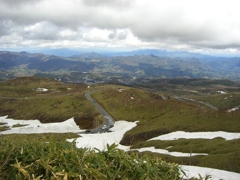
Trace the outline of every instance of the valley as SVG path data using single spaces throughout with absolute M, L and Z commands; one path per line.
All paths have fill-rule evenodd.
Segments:
M 67 83 L 82 83 L 86 82 L 91 83 L 119 83 L 126 84 L 137 83 L 139 79 L 149 80 L 162 79 L 175 79 L 179 78 L 184 79 L 188 78 L 203 79 L 227 79 L 235 81 L 239 81 L 240 77 L 239 73 L 240 69 L 240 57 L 234 57 L 230 58 L 222 57 L 218 57 L 190 54 L 183 55 L 175 53 L 169 53 L 165 54 L 158 50 L 153 51 L 140 51 L 124 54 L 115 54 L 111 55 L 107 54 L 100 54 L 92 52 L 69 56 L 67 57 L 48 54 L 21 52 L 0 51 L 0 80 L 4 80 L 18 77 L 29 76 L 34 76 L 54 78 Z

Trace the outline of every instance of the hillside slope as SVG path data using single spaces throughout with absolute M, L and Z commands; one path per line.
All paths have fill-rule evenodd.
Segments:
M 115 87 L 93 94 L 93 96 L 113 116 L 115 120 L 122 119 L 130 121 L 138 121 L 138 125 L 134 128 L 126 133 L 122 139 L 121 144 L 126 145 L 130 145 L 132 149 L 147 147 L 153 147 L 160 149 L 168 150 L 170 152 L 197 153 L 207 153 L 207 156 L 174 157 L 169 155 L 154 153 L 154 156 L 158 156 L 170 162 L 177 162 L 183 164 L 188 164 L 223 169 L 236 172 L 240 172 L 240 168 L 239 139 L 237 139 L 226 141 L 222 138 L 206 139 L 199 139 L 197 138 L 192 140 L 182 139 L 171 141 L 158 140 L 153 141 L 149 141 L 151 138 L 177 131 L 192 132 L 216 132 L 223 131 L 240 133 L 240 125 L 239 121 L 240 113 L 239 109 L 233 112 L 219 111 L 212 110 L 208 108 L 203 108 L 196 103 L 180 101 L 171 96 L 165 99 L 163 94 L 151 93 L 136 89 L 124 87 Z M 209 100 L 212 96 L 208 96 Z M 146 153 L 151 155 L 152 153 Z

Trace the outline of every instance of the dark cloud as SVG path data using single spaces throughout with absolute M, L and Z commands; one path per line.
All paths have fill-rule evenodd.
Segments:
M 117 36 L 118 41 L 119 40 L 123 40 L 127 38 L 128 34 L 126 31 L 122 31 L 124 32 L 119 32 Z
M 12 8 L 21 8 L 21 6 L 25 6 L 26 4 L 31 5 L 33 5 L 42 1 L 43 0 L 0 0 L 0 4 L 3 5 L 5 5 Z
M 40 1 L 32 1 L 24 0 L 14 1 L 12 0 L 8 1 L 0 0 L 2 3 L 0 7 L 0 16 L 2 19 L 9 20 L 19 25 L 23 25 L 35 23 L 39 21 L 41 21 L 42 14 L 37 11 L 39 11 L 37 7 L 34 5 L 32 4 L 42 2 Z
M 116 37 L 117 33 L 116 29 L 115 31 L 114 29 L 108 36 L 109 39 L 114 39 Z
M 13 27 L 13 23 L 9 20 L 0 19 L 0 28 L 1 26 L 0 31 L 0 36 L 4 36 L 7 35 L 11 33 L 11 28 Z
M 31 39 L 38 40 L 40 39 L 45 40 L 54 40 L 58 39 L 57 33 L 58 35 L 59 28 L 48 22 L 40 22 L 35 24 L 24 28 L 23 34 L 22 36 L 27 39 Z
M 95 6 L 103 6 L 114 7 L 118 8 L 125 7 L 129 8 L 129 6 L 131 6 L 134 2 L 136 0 L 82 0 L 85 5 L 97 7 Z
M 112 40 L 123 40 L 127 38 L 128 34 L 129 33 L 125 30 L 121 30 L 117 31 L 116 28 L 114 31 L 113 29 L 111 33 L 109 33 L 108 38 Z
M 224 48 L 237 48 L 240 43 L 240 15 L 237 4 L 238 0 L 231 0 L 231 3 L 221 0 L 214 0 L 210 1 L 204 0 L 199 1 L 185 0 L 180 1 L 174 0 L 165 1 L 161 0 L 61 0 L 0 0 L 0 36 L 7 40 L 15 42 L 19 40 L 34 43 L 38 41 L 40 43 L 47 41 L 53 44 L 57 41 L 66 40 L 73 42 L 76 39 L 75 45 L 80 41 L 87 44 L 89 41 L 93 47 L 95 41 L 97 46 L 100 42 L 107 46 L 109 42 L 125 47 L 132 46 L 140 47 L 144 46 L 164 48 L 199 48 L 219 49 Z M 0 46 L 5 42 L 1 39 Z
M 240 43 L 224 43 L 226 44 L 222 43 L 222 44 L 211 42 L 206 42 L 202 43 L 198 43 L 192 44 L 193 47 L 201 49 L 200 48 L 216 49 L 217 50 L 232 49 L 240 50 Z

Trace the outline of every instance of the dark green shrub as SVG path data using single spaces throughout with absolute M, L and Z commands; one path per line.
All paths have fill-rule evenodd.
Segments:
M 0 179 L 35 179 L 33 178 L 45 179 L 112 179 L 181 179 L 178 165 L 167 163 L 158 158 L 151 158 L 147 156 L 140 157 L 134 153 L 128 154 L 121 150 L 116 149 L 116 145 L 108 146 L 106 151 L 83 149 L 76 148 L 75 143 L 71 143 L 64 141 L 49 140 L 48 142 L 43 140 L 41 141 L 32 141 L 22 140 L 18 142 L 16 141 L 10 141 L 6 138 L 1 138 L 0 144 L 2 148 L 0 150 Z

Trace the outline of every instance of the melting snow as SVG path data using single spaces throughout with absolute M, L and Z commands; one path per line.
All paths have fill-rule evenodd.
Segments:
M 240 175 L 239 173 L 235 173 L 233 172 L 216 169 L 210 168 L 201 167 L 193 166 L 182 165 L 181 168 L 185 171 L 186 175 L 187 176 L 183 176 L 184 179 L 188 178 L 188 179 L 193 177 L 198 178 L 199 178 L 199 173 L 203 179 L 208 175 L 212 176 L 211 177 L 210 180 L 238 180 L 240 179 Z
M 106 144 L 118 144 L 118 148 L 122 149 L 126 151 L 130 150 L 130 147 L 126 146 L 123 146 L 119 144 L 124 134 L 129 130 L 136 126 L 138 122 L 117 121 L 112 129 L 114 132 L 109 133 L 95 134 L 79 134 L 83 136 L 76 139 L 68 139 L 68 141 L 76 140 L 76 146 L 79 148 L 97 148 L 100 150 L 106 149 Z M 28 126 L 13 128 L 6 131 L 2 131 L 1 134 L 11 134 L 16 133 L 20 134 L 27 133 L 29 134 L 34 133 L 44 133 L 51 132 L 60 133 L 69 132 L 73 132 L 77 133 L 84 132 L 84 130 L 80 130 L 72 118 L 60 123 L 53 123 L 43 124 L 38 120 L 18 120 L 8 119 L 7 116 L 0 117 L 0 122 L 7 123 L 7 126 L 11 127 L 15 124 L 23 124 Z M 184 166 L 186 165 L 180 167 L 186 172 L 186 176 L 183 176 L 183 178 L 190 178 L 194 177 L 199 178 L 199 173 L 203 178 L 207 175 L 211 175 L 211 179 L 216 180 L 222 179 L 227 180 L 235 180 L 240 179 L 240 174 L 232 172 L 221 170 L 192 166 Z M 210 132 L 188 133 L 179 131 L 157 137 L 158 138 L 166 140 L 171 140 L 181 138 L 206 138 L 210 139 L 216 137 L 222 137 L 228 140 L 233 139 L 240 138 L 240 133 L 229 133 L 220 131 L 218 132 Z M 177 152 L 169 152 L 164 149 L 165 153 L 169 153 L 174 154 L 179 156 L 183 154 Z M 163 151 L 153 148 L 149 148 L 147 149 L 153 152 L 158 151 Z M 142 147 L 139 151 L 144 150 Z M 154 138 L 150 139 L 153 140 Z
M 23 134 L 42 133 L 46 133 L 51 132 L 56 133 L 75 132 L 77 133 L 81 131 L 77 125 L 76 124 L 73 118 L 67 120 L 63 122 L 53 123 L 49 123 L 43 124 L 38 120 L 18 120 L 8 119 L 7 116 L 3 116 L 5 117 L 0 117 L 0 122 L 5 123 L 7 123 L 7 126 L 12 127 L 12 126 L 17 124 L 20 125 L 25 125 L 27 126 L 19 127 L 11 128 L 11 129 L 4 131 L 1 132 L 1 134 Z
M 224 94 L 228 94 L 224 91 L 216 91 L 217 93 Z
M 212 132 L 192 132 L 176 131 L 178 132 L 173 132 L 168 134 L 162 135 L 148 140 L 176 140 L 181 138 L 190 139 L 213 139 L 219 137 L 221 137 L 227 140 L 237 139 L 240 138 L 240 133 L 232 133 L 220 131 Z
M 119 144 L 125 133 L 137 125 L 136 122 L 119 121 L 115 122 L 114 127 L 110 129 L 114 132 L 107 133 L 91 134 L 81 134 L 82 137 L 77 138 L 76 141 L 76 146 L 79 148 L 84 148 L 86 147 L 92 149 L 96 148 L 100 150 L 105 150 L 108 143 L 109 144 L 114 144 L 112 143 L 118 144 L 118 147 L 119 149 L 128 150 L 130 149 L 130 147 L 121 145 Z M 69 139 L 68 141 L 70 142 L 76 139 Z
M 36 91 L 43 92 L 47 92 L 49 90 L 45 88 L 37 88 Z
M 239 106 L 237 106 L 231 109 L 227 110 L 227 112 L 232 112 L 238 110 L 240 108 L 240 104 Z
M 169 152 L 168 150 L 162 149 L 157 149 L 154 147 L 145 147 L 147 148 L 134 149 L 137 150 L 140 152 L 148 151 L 162 154 L 165 154 L 177 157 L 188 157 L 202 155 L 209 155 L 205 153 L 190 153 L 174 152 Z

